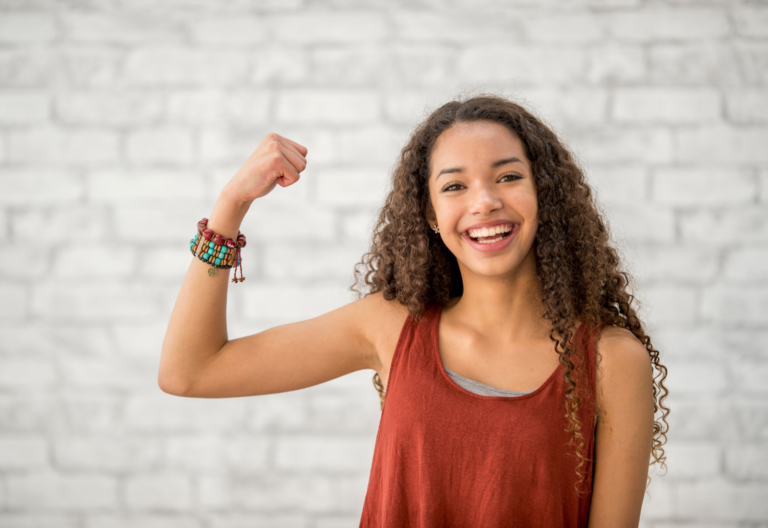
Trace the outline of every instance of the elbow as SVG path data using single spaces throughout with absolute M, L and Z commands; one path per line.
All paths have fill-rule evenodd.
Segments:
M 160 375 L 158 377 L 158 387 L 165 393 L 182 397 L 186 396 L 188 388 L 188 384 L 182 383 L 178 380 L 174 380 L 172 377 Z

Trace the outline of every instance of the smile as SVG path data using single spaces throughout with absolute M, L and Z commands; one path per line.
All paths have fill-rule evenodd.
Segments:
M 469 242 L 472 247 L 484 252 L 497 251 L 506 247 L 513 239 L 519 228 L 519 224 L 513 223 L 504 223 L 487 228 L 469 229 L 462 233 L 463 238 Z

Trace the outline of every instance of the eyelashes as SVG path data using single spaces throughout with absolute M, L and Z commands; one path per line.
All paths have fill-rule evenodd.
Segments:
M 514 178 L 507 181 L 514 181 L 518 179 L 522 179 L 523 177 L 522 175 L 515 173 L 506 173 L 500 177 L 500 180 L 508 176 Z M 450 183 L 441 189 L 441 192 L 447 192 L 451 191 L 451 187 L 460 186 L 463 184 L 456 182 L 452 182 L 454 183 Z

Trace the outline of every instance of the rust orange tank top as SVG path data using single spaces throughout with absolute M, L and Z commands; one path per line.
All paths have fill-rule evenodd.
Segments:
M 581 323 L 572 340 L 579 357 L 574 360 L 579 381 L 581 432 L 585 440 L 582 494 L 576 492 L 575 447 L 569 444 L 572 434 L 566 431 L 564 366 L 559 365 L 538 389 L 527 394 L 511 397 L 478 395 L 466 390 L 454 382 L 444 369 L 438 346 L 438 328 L 442 306 L 429 305 L 418 324 L 410 315 L 405 321 L 392 359 L 385 400 L 375 445 L 372 466 L 360 524 L 360 528 L 411 527 L 415 528 L 452 527 L 586 527 L 590 508 L 594 454 L 595 412 L 595 363 L 594 340 L 603 325 L 590 331 Z

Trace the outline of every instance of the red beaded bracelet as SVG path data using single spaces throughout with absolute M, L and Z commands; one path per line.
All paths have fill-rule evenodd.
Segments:
M 202 261 L 208 263 L 217 268 L 227 269 L 235 267 L 235 275 L 231 282 L 241 282 L 245 280 L 242 270 L 241 248 L 246 247 L 246 237 L 238 229 L 237 241 L 230 238 L 226 238 L 206 228 L 208 219 L 204 217 L 197 225 L 197 233 L 194 238 L 190 240 L 190 249 L 193 255 L 197 256 Z M 237 269 L 239 265 L 241 277 L 237 278 Z

